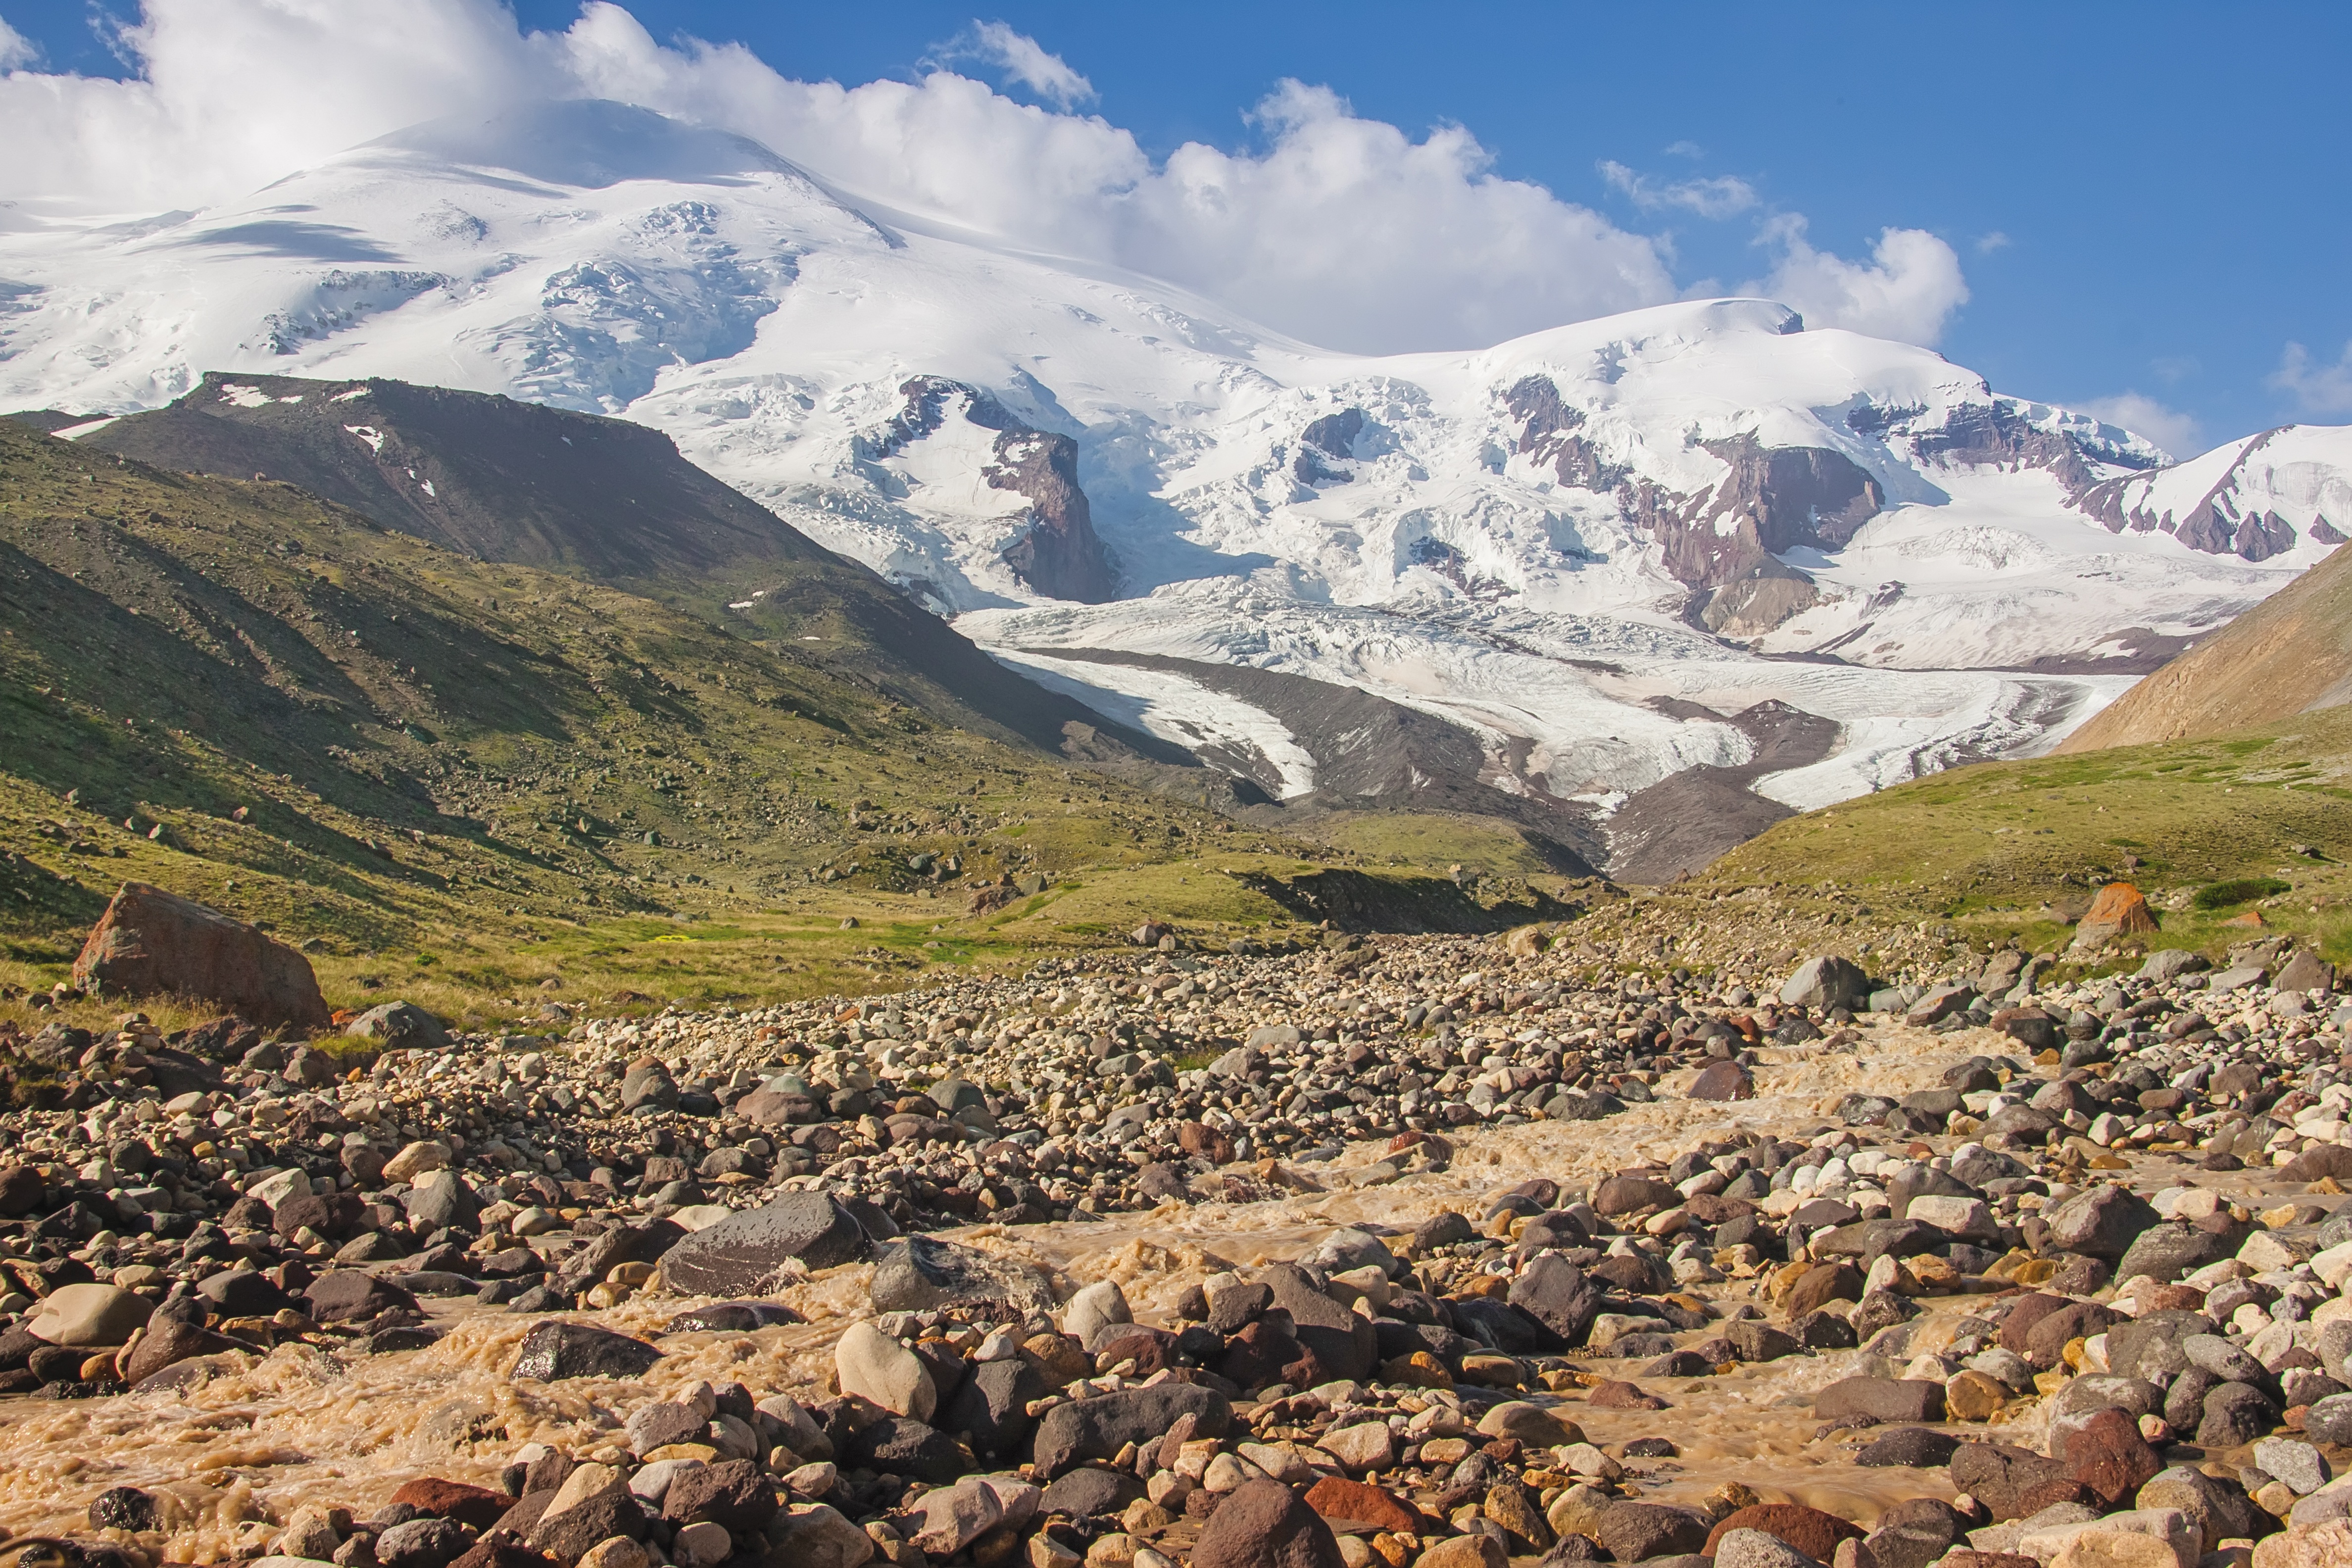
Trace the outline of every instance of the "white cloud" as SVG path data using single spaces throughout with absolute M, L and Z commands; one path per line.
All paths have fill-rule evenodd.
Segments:
M 2331 414 L 2352 412 L 2352 342 L 2334 363 L 2313 364 L 2308 350 L 2299 342 L 2289 342 L 2283 353 L 2280 367 L 2267 380 L 2270 386 L 2291 393 L 2306 412 Z
M 953 70 L 847 87 L 786 78 L 740 45 L 657 41 L 621 5 L 592 0 L 563 31 L 525 34 L 498 0 L 151 0 L 121 40 L 138 69 L 123 81 L 20 72 L 0 79 L 0 197 L 134 215 L 232 200 L 359 142 L 436 116 L 490 114 L 532 99 L 609 97 L 754 137 L 856 198 L 1030 248 L 1165 278 L 1278 330 L 1333 348 L 1372 352 L 1465 347 L 1677 297 L 1668 247 L 1528 183 L 1501 178 L 1475 136 L 1454 125 L 1416 135 L 1362 116 L 1329 89 L 1287 81 L 1256 109 L 1260 144 L 1237 152 L 1191 142 L 1157 163 L 1106 120 L 1016 100 Z M 1805 245 L 1801 220 L 1775 220 L 1783 259 L 1760 290 L 1785 299 L 1813 321 L 1930 342 L 1967 291 L 1949 247 L 1920 232 L 1889 230 L 1870 263 L 1850 263 Z M 1093 89 L 1067 63 L 999 24 L 976 24 L 972 44 L 1041 100 L 1072 103 Z M 1754 205 L 1754 193 L 1738 180 L 1670 183 L 1655 194 L 1660 205 L 1716 216 Z
M 34 63 L 37 57 L 37 51 L 32 44 L 11 27 L 4 18 L 0 18 L 0 71 L 12 71 Z
M 1623 163 L 1605 160 L 1598 165 L 1605 182 L 1646 212 L 1678 207 L 1709 219 L 1726 218 L 1758 206 L 1759 198 L 1751 185 L 1737 177 L 1696 178 L 1660 185 Z
M 1979 255 L 1989 255 L 2011 246 L 2014 242 L 2004 231 L 1994 230 L 1980 237 L 1974 242 L 1974 247 Z
M 1001 68 L 1007 80 L 1020 83 L 1039 98 L 1066 109 L 1094 100 L 1097 94 L 1088 79 L 1069 66 L 1062 58 L 1045 49 L 1034 38 L 1019 33 L 1003 22 L 974 21 L 967 34 L 941 54 L 942 62 L 969 58 Z
M 2176 460 L 2204 451 L 2207 446 L 2197 416 L 2173 408 L 2131 389 L 2123 393 L 2074 405 L 2084 413 L 2152 440 Z
M 1688 140 L 1680 140 L 1667 145 L 1663 151 L 1669 155 L 1696 158 L 1705 156 L 1705 149 L 1697 142 Z
M 1938 341 L 1952 313 L 1970 297 L 1956 254 L 1946 241 L 1923 230 L 1889 228 L 1881 232 L 1869 262 L 1853 262 L 1812 247 L 1806 238 L 1806 221 L 1797 215 L 1783 215 L 1766 225 L 1759 243 L 1780 246 L 1782 258 L 1768 279 L 1747 286 L 1748 290 L 1785 302 L 1803 314 L 1809 325 L 1840 327 L 1873 335 L 1931 346 Z

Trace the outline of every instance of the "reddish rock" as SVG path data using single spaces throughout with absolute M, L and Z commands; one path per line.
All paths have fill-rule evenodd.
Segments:
M 2065 1309 L 2072 1304 L 2065 1297 L 2045 1292 L 2037 1292 L 2020 1297 L 2001 1321 L 1999 1342 L 2001 1348 L 2021 1355 L 2028 1350 L 2032 1330 L 2043 1318 Z
M 1193 1568 L 1345 1568 L 1336 1538 L 1322 1517 L 1283 1483 L 1261 1478 L 1249 1481 L 1223 1496 L 1202 1530 L 1191 1553 Z
M 1589 1389 L 1587 1404 L 1601 1408 L 1636 1410 L 1660 1410 L 1669 1407 L 1665 1401 L 1643 1390 L 1633 1383 L 1617 1380 L 1604 1380 Z
M 1706 1101 L 1734 1101 L 1752 1099 L 1755 1094 L 1754 1081 L 1748 1070 L 1736 1062 L 1728 1060 L 1717 1060 L 1700 1071 L 1688 1091 L 1689 1100 Z
M 2341 1182 L 2352 1179 L 2352 1147 L 2329 1143 L 2317 1143 L 2299 1153 L 2276 1172 L 2277 1177 L 2287 1182 L 2314 1182 L 2331 1178 Z
M 2163 1468 L 2163 1462 L 2141 1436 L 2136 1420 L 2124 1410 L 2111 1408 L 2095 1411 L 2084 1423 L 2065 1434 L 2065 1463 L 2068 1478 L 2092 1491 L 2106 1509 L 2119 1507 Z
M 74 983 L 116 995 L 175 994 L 212 1000 L 265 1024 L 324 1028 L 331 1018 L 310 963 L 300 953 L 243 922 L 144 883 L 125 882 L 91 931 L 74 964 Z
M 1664 1209 L 1676 1205 L 1683 1200 L 1675 1188 L 1664 1183 L 1643 1176 L 1621 1174 L 1610 1176 L 1598 1184 L 1591 1200 L 1591 1207 L 1601 1215 L 1612 1217 L 1654 1208 Z
M 2160 928 L 2139 890 L 2130 883 L 2117 882 L 2104 886 L 2077 926 L 2073 946 L 2087 950 L 2121 936 L 2154 933 Z
M 1791 1291 L 1786 1306 L 1790 1321 L 1796 1321 L 1832 1300 L 1860 1301 L 1865 1280 L 1861 1271 L 1846 1262 L 1823 1262 L 1816 1265 L 1801 1278 Z
M 1738 1510 L 1715 1524 L 1701 1551 L 1712 1557 L 1721 1538 L 1731 1530 L 1753 1529 L 1771 1535 L 1824 1564 L 1833 1560 L 1839 1542 L 1864 1538 L 1866 1533 L 1861 1527 L 1826 1511 L 1796 1503 L 1759 1504 Z
M 45 1184 L 37 1171 L 23 1165 L 11 1165 L 0 1168 L 0 1217 L 16 1218 L 27 1214 L 39 1205 L 45 1194 Z
M 1222 1165 L 1232 1163 L 1236 1150 L 1230 1137 L 1198 1121 L 1185 1121 L 1178 1126 L 1178 1141 L 1181 1148 L 1188 1154 L 1206 1158 L 1213 1164 Z
M 1424 1524 L 1417 1511 L 1383 1488 L 1337 1477 L 1327 1477 L 1318 1481 L 1306 1494 L 1307 1505 L 1327 1521 L 1350 1521 L 1399 1534 L 1420 1533 Z
M 123 1370 L 122 1382 L 134 1386 L 169 1367 L 190 1358 L 250 1348 L 215 1332 L 159 1313 L 150 1319 L 146 1332 L 131 1352 Z
M 2058 1501 L 2089 1501 L 2089 1490 L 2069 1476 L 2063 1464 L 2024 1448 L 1995 1442 L 1963 1442 L 1953 1453 L 1948 1469 L 1955 1490 L 1967 1492 L 1987 1506 L 1997 1521 L 2028 1517 Z
M 421 1478 L 408 1481 L 396 1490 L 391 1500 L 415 1508 L 421 1515 L 455 1521 L 479 1532 L 488 1531 L 513 1507 L 513 1500 L 502 1493 L 439 1478 Z
M 1259 1320 L 1244 1323 L 1234 1334 L 1213 1369 L 1246 1393 L 1281 1380 L 1283 1368 L 1300 1356 L 1300 1345 L 1284 1324 Z
M 2076 1338 L 2088 1338 L 2130 1320 L 2095 1301 L 2068 1302 L 2063 1309 L 2041 1318 L 2028 1335 L 2024 1357 L 2035 1369 L 2045 1370 L 2060 1365 L 2066 1344 Z
M 521 1543 L 499 1541 L 479 1542 L 453 1562 L 449 1568 L 560 1568 L 553 1559 Z
M 738 1541 L 757 1537 L 778 1512 L 776 1490 L 756 1463 L 740 1459 L 719 1462 L 677 1476 L 664 1497 L 663 1518 L 680 1524 L 707 1521 L 718 1523 Z
M 1685 1200 L 1684 1206 L 1692 1218 L 1707 1226 L 1720 1226 L 1735 1218 L 1758 1212 L 1756 1205 L 1749 1201 L 1714 1194 L 1699 1193 Z

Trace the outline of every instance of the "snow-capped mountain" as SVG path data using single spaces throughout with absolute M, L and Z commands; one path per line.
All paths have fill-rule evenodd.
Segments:
M 2148 441 L 2077 413 L 2003 395 L 1929 351 L 1807 324 L 1763 300 L 1694 301 L 1569 325 L 1475 352 L 1361 358 L 1290 342 L 1161 283 L 1032 254 L 864 203 L 751 142 L 609 102 L 562 102 L 479 122 L 434 122 L 362 146 L 226 207 L 98 224 L 16 215 L 0 238 L 0 405 L 121 414 L 172 401 L 210 371 L 403 378 L 621 415 L 667 432 L 688 456 L 815 539 L 878 570 L 1021 670 L 1205 755 L 1243 758 L 1281 795 L 1306 794 L 1328 769 L 1248 684 L 1204 679 L 1190 665 L 1236 665 L 1353 686 L 1470 732 L 1490 785 L 1599 816 L 1692 765 L 1743 769 L 1763 742 L 1738 716 L 1769 700 L 1833 721 L 1835 737 L 1746 786 L 1788 806 L 1815 805 L 1965 758 L 2047 744 L 2165 656 L 2284 584 L 2352 532 L 2352 430 L 2290 427 L 2174 465 Z

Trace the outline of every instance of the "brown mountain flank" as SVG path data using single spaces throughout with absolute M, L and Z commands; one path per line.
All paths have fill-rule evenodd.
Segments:
M 2352 553 L 2339 549 L 2283 590 L 2146 678 L 2068 738 L 2058 752 L 2077 752 L 2112 747 L 2207 738 L 2352 701 Z

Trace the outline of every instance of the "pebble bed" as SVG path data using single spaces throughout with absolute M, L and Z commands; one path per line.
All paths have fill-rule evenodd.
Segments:
M 2116 977 L 2047 986 L 2050 956 L 1997 951 L 1897 987 L 1830 957 L 1777 973 L 1624 967 L 1566 939 L 1358 938 L 1209 953 L 1148 929 L 1143 949 L 882 998 L 581 1024 L 566 1038 L 457 1038 L 396 1004 L 341 1041 L 273 1041 L 231 1018 L 164 1040 L 135 1016 L 96 1040 L 57 1027 L 0 1045 L 48 1072 L 38 1108 L 10 1112 L 0 1193 L 0 1449 L 33 1479 L 0 1485 L 0 1516 L 81 1562 L 330 1561 L 353 1568 L 937 1564 L 1499 1568 L 1507 1560 L 1853 1568 L 2295 1567 L 2352 1560 L 2352 1211 L 2351 1073 L 2332 969 L 2275 941 L 2236 950 L 2221 970 L 2169 952 Z M 267 1461 L 133 1485 L 21 1463 L 61 1405 L 125 1432 L 164 1413 L 255 1409 L 262 1384 L 299 1374 L 328 1402 L 467 1360 L 501 1389 L 473 1415 L 428 1414 L 392 1477 L 317 1476 L 273 1489 Z M 1625 1140 L 1625 1160 L 1482 1186 L 1493 1150 L 1638 1124 L 1675 1135 Z M 1133 1291 L 1056 1264 L 1143 1222 L 1205 1239 Z M 1761 1390 L 1791 1449 L 1741 1471 L 1699 1441 L 1734 1388 Z M 1791 1475 L 1829 1464 L 1900 1478 L 1867 1507 L 1807 1504 Z M 1309 1223 L 1336 1201 L 1387 1218 Z M 1284 1245 L 1250 1243 L 1279 1210 Z

